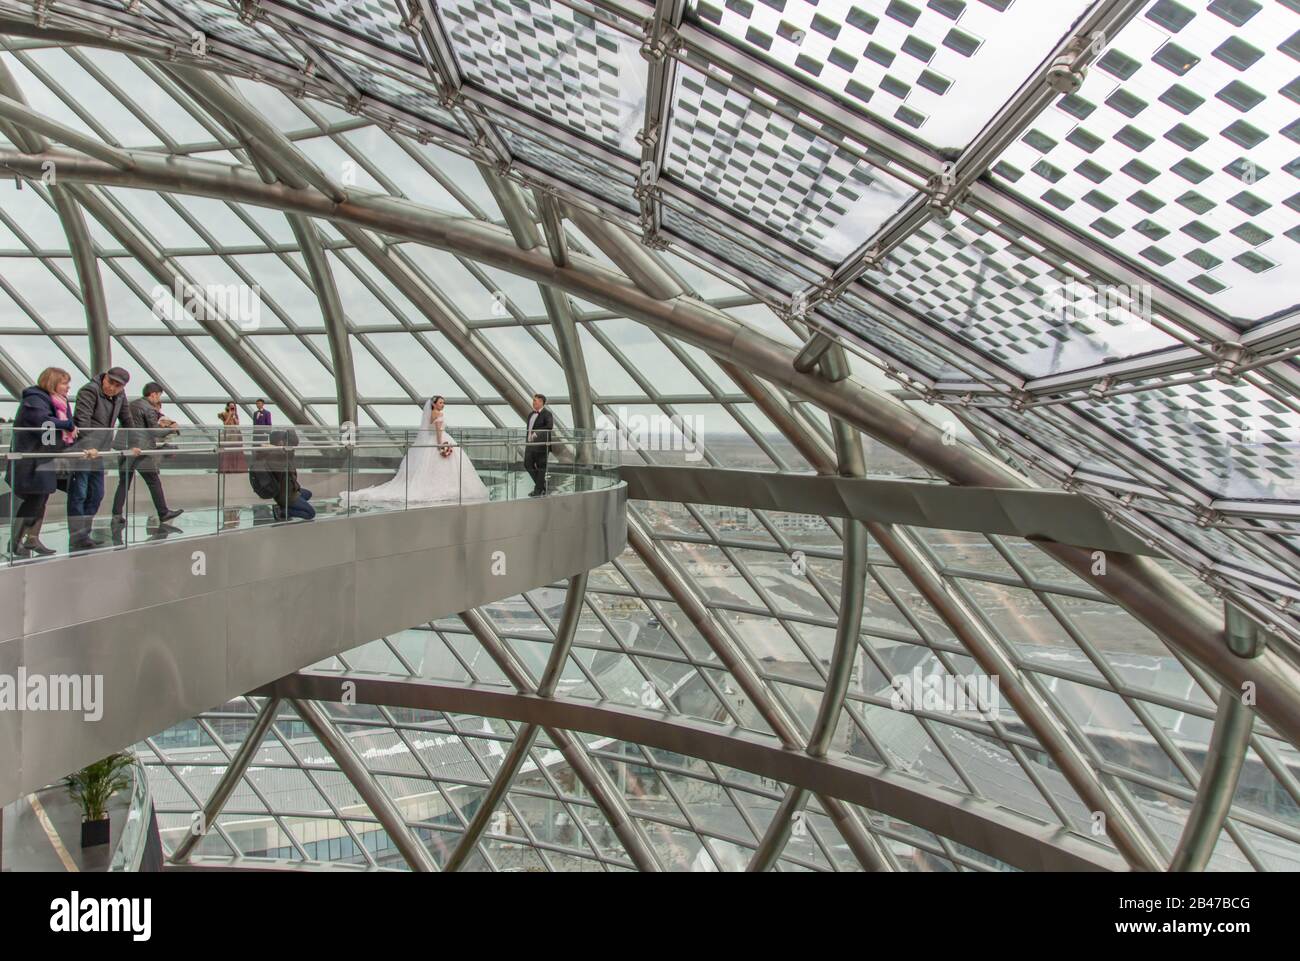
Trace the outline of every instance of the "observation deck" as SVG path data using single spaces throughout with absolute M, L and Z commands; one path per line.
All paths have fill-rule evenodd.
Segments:
M 124 451 L 104 452 L 106 495 L 94 529 L 100 546 L 70 555 L 62 497 L 54 496 L 39 537 L 60 553 L 49 558 L 2 557 L 0 572 L 0 677 L 51 678 L 88 678 L 79 702 L 101 716 L 88 723 L 86 710 L 0 710 L 0 804 L 28 793 L 90 762 L 269 682 L 386 634 L 500 600 L 599 566 L 620 553 L 626 541 L 626 489 L 613 462 L 581 431 L 554 432 L 546 497 L 529 497 L 532 483 L 522 466 L 523 431 L 451 431 L 488 488 L 487 500 L 460 496 L 434 503 L 407 501 L 362 509 L 346 494 L 389 479 L 416 439 L 416 432 L 361 430 L 341 437 L 337 431 L 299 427 L 291 462 L 318 513 L 313 521 L 291 520 L 252 490 L 246 464 L 262 463 L 272 440 L 269 428 L 242 428 L 239 438 L 199 428 L 173 435 L 167 448 L 145 452 L 144 459 L 157 466 L 170 506 L 185 513 L 168 524 L 159 522 L 138 474 L 126 499 L 125 524 L 112 524 L 110 508 Z M 84 457 L 59 455 L 69 469 L 87 469 Z

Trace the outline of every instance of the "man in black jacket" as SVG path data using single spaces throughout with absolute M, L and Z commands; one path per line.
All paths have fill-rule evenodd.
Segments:
M 532 402 L 533 411 L 526 417 L 526 440 L 524 458 L 524 466 L 534 482 L 534 488 L 529 497 L 546 495 L 546 478 L 548 454 L 551 446 L 551 433 L 555 427 L 552 413 L 546 406 L 546 397 L 539 393 L 533 395 Z
M 124 390 L 130 375 L 121 367 L 113 367 L 79 389 L 75 401 L 73 421 L 79 432 L 77 440 L 69 449 L 87 451 L 89 460 L 74 462 L 68 481 L 67 508 L 70 542 L 70 550 L 87 550 L 97 546 L 90 536 L 94 519 L 104 496 L 104 462 L 98 455 L 99 451 L 124 446 L 116 436 L 118 426 L 127 427 Z M 138 457 L 142 452 L 136 447 L 131 453 Z
M 184 510 L 168 508 L 156 456 L 123 457 L 119 466 L 119 478 L 113 504 L 113 526 L 115 542 L 125 523 L 125 504 L 134 474 L 138 472 L 150 493 L 160 524 L 165 524 L 179 516 Z M 125 417 L 129 428 L 128 441 L 134 447 L 146 452 L 163 447 L 163 435 L 166 428 L 175 427 L 176 422 L 161 415 L 163 387 L 155 382 L 149 382 L 144 388 L 142 397 L 130 403 L 125 410 Z

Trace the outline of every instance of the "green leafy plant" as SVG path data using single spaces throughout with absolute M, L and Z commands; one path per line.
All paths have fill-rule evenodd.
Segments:
M 65 778 L 65 784 L 71 797 L 82 807 L 84 821 L 98 821 L 107 817 L 107 807 L 114 794 L 130 786 L 130 778 L 127 772 L 133 762 L 132 755 L 118 752 L 110 755 L 89 765 Z

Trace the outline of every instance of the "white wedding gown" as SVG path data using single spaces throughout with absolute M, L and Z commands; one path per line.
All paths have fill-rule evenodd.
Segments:
M 460 501 L 481 501 L 490 499 L 489 491 L 479 477 L 470 459 L 444 429 L 444 418 L 441 413 L 434 418 L 431 402 L 425 402 L 419 432 L 391 480 L 368 488 L 345 493 L 351 507 L 386 507 Z M 441 456 L 437 435 L 443 433 L 444 443 L 453 449 L 451 456 Z

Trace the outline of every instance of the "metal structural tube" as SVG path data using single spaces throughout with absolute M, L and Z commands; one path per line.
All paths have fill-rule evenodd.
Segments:
M 589 572 L 584 571 L 570 578 L 561 615 L 548 661 L 538 685 L 537 694 L 543 697 L 552 697 L 562 676 L 576 636 L 576 632 L 581 620 L 589 576 Z
M 683 289 L 671 275 L 645 254 L 644 248 L 621 229 L 607 222 L 597 215 L 587 212 L 572 204 L 564 204 L 563 208 L 566 214 L 585 235 L 645 293 L 656 300 L 670 300 L 683 294 Z
M 458 351 L 520 417 L 525 417 L 531 408 L 530 392 L 511 378 L 492 360 L 469 328 L 464 325 L 434 291 L 415 272 L 400 251 L 374 239 L 366 231 L 349 224 L 337 223 L 336 227 L 358 252 L 404 295 Z
M 622 795 L 598 766 L 593 764 L 574 733 L 559 727 L 544 726 L 547 736 L 559 748 L 577 779 L 582 783 L 620 841 L 633 864 L 641 871 L 656 872 L 661 870 L 649 844 L 633 819 Z M 460 615 L 463 622 L 487 651 L 502 672 L 521 695 L 530 692 L 531 686 L 526 671 L 500 639 L 490 621 L 478 610 L 469 610 Z
M 85 134 L 51 119 L 30 108 L 20 99 L 7 95 L 0 94 L 0 117 L 16 125 L 57 143 L 73 148 L 122 170 L 129 170 L 133 164 L 130 153 L 107 144 L 93 136 Z
M 219 779 L 202 810 L 198 824 L 193 826 L 173 851 L 170 860 L 178 864 L 187 862 L 191 854 L 221 813 L 239 781 L 247 770 L 261 743 L 274 720 L 281 700 L 273 696 L 267 698 L 242 742 Z M 196 832 L 193 827 L 201 829 Z
M 0 385 L 4 386 L 15 399 L 20 398 L 23 390 L 30 385 L 28 378 L 4 356 L 0 354 Z
M 484 831 L 525 761 L 540 728 L 532 723 L 521 726 L 477 810 L 444 866 L 444 871 L 458 871 L 478 844 Z M 552 696 L 559 679 L 562 675 L 580 618 L 588 579 L 588 572 L 583 572 L 570 578 L 562 615 L 555 634 L 550 657 L 538 685 L 537 694 L 543 697 Z
M 541 190 L 534 190 L 535 196 L 547 245 L 555 265 L 562 267 L 568 266 L 568 253 L 567 240 L 558 202 L 554 196 Z
M 253 355 L 232 329 L 228 319 L 210 317 L 205 309 L 195 319 L 249 376 L 263 393 L 280 408 L 292 423 L 309 424 L 311 419 L 295 397 L 261 360 Z M 83 188 L 78 188 L 75 193 L 78 202 L 141 263 L 157 282 L 168 290 L 189 287 L 190 281 L 182 274 L 108 204 L 96 194 Z
M 298 214 L 288 214 L 288 219 L 311 279 L 312 286 L 320 306 L 331 354 L 340 424 L 356 424 L 358 416 L 358 398 L 353 358 L 346 319 L 330 264 L 322 244 L 319 229 L 310 219 Z
M 101 273 L 95 247 L 87 226 L 82 208 L 67 191 L 52 185 L 51 195 L 68 242 L 81 290 L 89 338 L 92 371 L 98 373 L 111 367 L 112 340 L 110 334 L 108 312 Z
M 758 408 L 786 438 L 819 475 L 837 474 L 836 463 L 824 445 L 805 430 L 787 406 L 778 399 L 765 383 L 742 368 L 730 362 L 718 360 L 719 366 L 755 404 Z
M 320 190 L 336 202 L 344 202 L 348 196 L 345 189 L 322 171 L 273 126 L 234 89 L 225 83 L 215 74 L 179 64 L 172 64 L 164 67 L 185 89 L 216 116 L 238 127 L 237 135 L 246 141 L 267 162 L 273 165 L 280 177 L 294 187 L 310 186 Z
M 711 307 L 683 297 L 660 302 L 636 289 L 629 281 L 584 258 L 573 257 L 570 268 L 557 268 L 547 254 L 522 250 L 491 225 L 441 214 L 397 198 L 359 196 L 337 205 L 321 193 L 263 184 L 253 172 L 210 162 L 133 153 L 136 166 L 126 173 L 98 161 L 61 154 L 28 154 L 0 148 L 0 163 L 26 176 L 38 176 L 44 159 L 59 159 L 63 179 L 222 197 L 344 221 L 446 249 L 540 282 L 557 284 L 585 299 L 673 335 L 717 357 L 729 359 L 795 393 L 957 484 L 1024 487 L 1029 483 L 1012 470 L 964 442 L 948 443 L 944 431 L 891 397 L 849 380 L 832 383 L 794 371 L 792 349 L 760 334 Z M 1300 671 L 1271 649 L 1252 661 L 1234 657 L 1223 643 L 1223 617 L 1160 566 L 1140 558 L 1113 556 L 1104 577 L 1093 574 L 1091 552 L 1042 543 L 1043 548 L 1225 684 L 1234 687 L 1253 682 L 1261 694 L 1256 710 L 1292 743 L 1300 743 Z
M 305 157 L 291 141 L 271 125 L 234 90 L 213 74 L 173 64 L 167 70 L 179 85 L 237 138 L 247 143 L 266 182 L 270 183 L 277 179 L 297 188 L 314 186 L 339 200 L 346 198 L 346 193 Z M 331 355 L 339 424 L 356 423 L 358 415 L 358 400 L 354 365 L 345 315 L 329 261 L 323 246 L 319 229 L 311 219 L 301 214 L 286 212 L 286 217 L 299 247 L 321 310 Z
M 526 724 L 519 728 L 513 740 L 477 809 L 443 867 L 443 872 L 456 872 L 461 869 L 479 843 L 483 834 L 521 767 L 526 760 L 539 729 L 538 725 Z
M 803 812 L 809 793 L 804 787 L 790 786 L 774 814 L 756 849 L 745 869 L 747 873 L 760 873 L 768 871 L 775 865 L 789 840 L 795 817 Z
M 539 284 L 545 310 L 552 327 L 568 390 L 574 427 L 583 430 L 594 430 L 594 413 L 587 369 L 571 305 L 565 291 L 550 284 Z M 554 264 L 561 267 L 568 265 L 569 257 L 565 247 L 562 223 L 557 219 L 548 227 L 544 241 L 528 209 L 527 199 L 517 185 L 501 177 L 485 165 L 478 166 L 496 201 L 517 244 L 523 249 L 530 250 L 545 244 Z M 545 213 L 548 206 L 544 195 L 539 195 L 538 206 Z M 580 459 L 590 459 L 590 451 L 579 451 Z
M 58 184 L 58 172 L 56 166 L 51 169 L 52 175 L 48 185 L 55 208 L 69 245 L 80 287 L 90 346 L 92 374 L 107 370 L 111 365 L 111 340 L 106 300 L 95 247 L 87 227 L 83 211 L 70 193 Z M 14 142 L 25 149 L 39 151 L 47 149 L 48 145 L 40 133 L 20 125 L 5 124 Z M 20 87 L 5 63 L 0 60 L 0 94 L 25 107 L 25 101 Z
M 628 516 L 628 543 L 670 595 L 713 651 L 725 669 L 731 673 L 752 704 L 786 748 L 801 749 L 803 742 L 794 723 L 771 697 L 755 669 L 724 633 L 717 626 L 707 608 L 684 579 L 661 553 L 648 533 L 637 520 Z
M 830 795 L 901 820 L 980 851 L 993 852 L 1008 863 L 1026 870 L 1124 870 L 1124 862 L 1111 848 L 983 798 L 917 776 L 844 757 L 817 759 L 800 750 L 787 750 L 759 732 L 727 730 L 711 722 L 679 715 L 653 714 L 636 707 L 562 697 L 547 699 L 503 689 L 500 685 L 470 685 L 412 678 L 393 679 L 367 675 L 348 675 L 356 683 L 356 702 L 501 718 L 540 724 L 546 730 L 585 731 L 596 737 L 632 742 L 724 765 L 824 795 Z M 325 700 L 339 697 L 339 674 L 308 671 L 284 676 L 266 689 L 282 696 Z
M 842 713 L 858 651 L 867 575 L 868 539 L 865 525 L 860 521 L 848 519 L 843 522 L 841 585 L 835 640 L 818 711 L 810 730 L 805 750 L 810 756 L 820 758 L 826 756 Z M 791 787 L 746 869 L 751 872 L 766 872 L 776 863 L 788 842 L 794 819 L 802 810 L 807 798 L 807 792 Z M 850 477 L 865 476 L 865 463 L 860 434 L 838 418 L 832 424 L 839 474 Z M 842 348 L 828 341 L 827 348 L 818 354 L 823 375 L 833 379 L 848 367 Z M 888 865 L 880 850 L 870 849 L 869 860 L 862 865 L 869 870 L 886 870 Z
M 416 872 L 435 872 L 437 867 L 430 854 L 408 825 L 394 802 L 380 787 L 346 738 L 314 702 L 303 699 L 293 699 L 290 703 L 339 766 L 340 770 L 353 786 L 376 817 L 412 870 Z
M 1039 698 L 1006 651 L 987 632 L 956 595 L 951 592 L 905 533 L 886 525 L 871 524 L 868 528 L 877 542 L 951 628 L 982 670 L 999 678 L 999 690 L 1090 810 L 1104 814 L 1106 831 L 1125 860 L 1139 870 L 1158 871 L 1163 869 L 1163 857 L 1148 837 L 1136 825 L 1118 797 L 1101 781 L 1083 753 L 1054 720 L 1050 707 Z
M 822 359 L 831 348 L 835 345 L 833 340 L 823 332 L 818 331 L 813 333 L 805 344 L 799 351 L 794 360 L 793 365 L 796 370 L 802 373 L 811 373 L 818 367 Z
M 1254 722 L 1254 713 L 1245 704 L 1239 692 L 1224 687 L 1221 692 L 1205 763 L 1198 784 L 1196 796 L 1169 866 L 1169 872 L 1202 872 L 1207 867 L 1230 811 L 1247 753 Z

